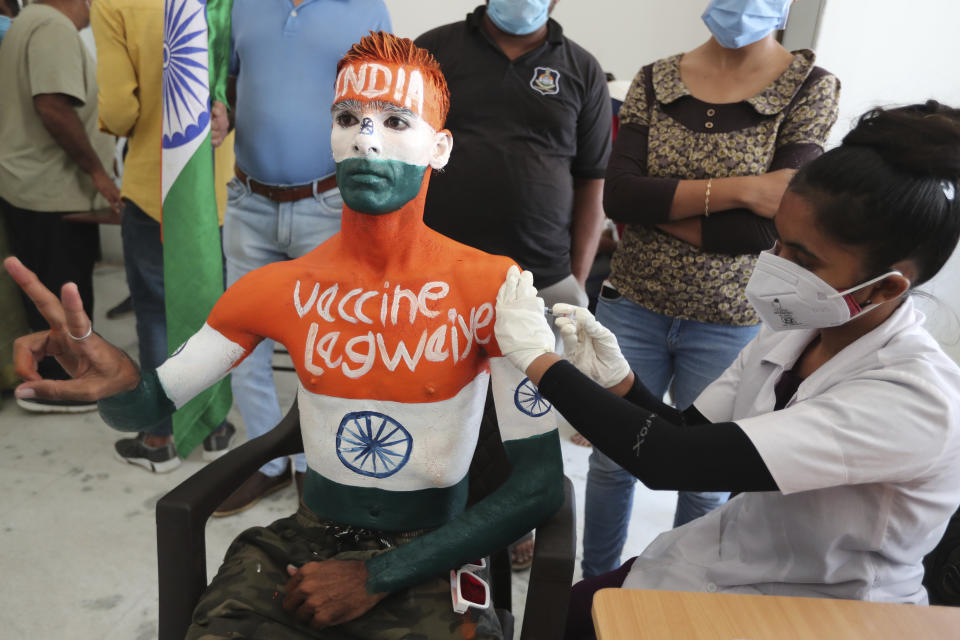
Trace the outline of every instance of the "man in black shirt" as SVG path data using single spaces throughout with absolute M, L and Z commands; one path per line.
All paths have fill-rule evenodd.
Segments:
M 548 17 L 557 0 L 490 0 L 459 22 L 437 28 L 419 36 L 415 44 L 429 50 L 439 61 L 450 88 L 451 107 L 446 124 L 458 143 L 445 170 L 432 178 L 425 208 L 425 224 L 449 237 L 489 253 L 507 255 L 534 274 L 535 284 L 549 309 L 559 301 L 586 307 L 585 283 L 595 256 L 604 219 L 602 204 L 603 180 L 611 145 L 611 106 L 603 70 L 591 54 L 564 36 L 560 25 Z M 526 568 L 532 560 L 533 544 L 529 534 L 512 549 L 513 568 Z
M 458 144 L 445 171 L 433 177 L 426 204 L 425 221 L 432 228 L 456 240 L 494 254 L 508 255 L 534 274 L 536 285 L 548 305 L 558 302 L 587 305 L 583 287 L 594 258 L 604 218 L 602 203 L 603 178 L 611 143 L 611 110 L 604 74 L 596 58 L 563 35 L 559 24 L 547 16 L 557 0 L 493 0 L 468 15 L 466 20 L 429 31 L 418 38 L 416 44 L 431 51 L 441 65 L 451 90 L 451 109 L 447 124 Z

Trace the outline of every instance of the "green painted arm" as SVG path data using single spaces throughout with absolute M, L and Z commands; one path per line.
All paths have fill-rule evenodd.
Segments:
M 166 395 L 155 370 L 141 372 L 140 382 L 133 390 L 116 394 L 98 401 L 98 409 L 103 420 L 112 428 L 122 431 L 141 431 L 174 414 L 175 405 Z
M 513 542 L 555 512 L 563 503 L 563 468 L 558 431 L 505 443 L 505 448 L 513 468 L 507 481 L 494 492 L 443 526 L 407 544 L 365 561 L 370 576 L 367 581 L 367 591 L 371 593 L 391 592 L 418 584 L 492 552 Z

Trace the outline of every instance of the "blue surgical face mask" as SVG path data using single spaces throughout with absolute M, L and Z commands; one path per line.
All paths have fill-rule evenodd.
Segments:
M 737 49 L 758 41 L 776 29 L 781 29 L 785 27 L 792 0 L 711 0 L 702 16 L 704 22 L 719 44 L 725 48 Z
M 5 34 L 9 28 L 11 23 L 11 18 L 8 16 L 0 15 L 0 40 L 2 40 Z
M 512 35 L 526 35 L 534 32 L 544 25 L 548 18 L 550 0 L 489 0 L 487 7 L 487 14 L 493 23 L 500 29 Z

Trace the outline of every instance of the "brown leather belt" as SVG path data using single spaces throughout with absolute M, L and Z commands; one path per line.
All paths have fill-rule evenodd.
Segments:
M 302 185 L 286 186 L 269 185 L 255 180 L 246 175 L 239 167 L 235 167 L 235 174 L 241 181 L 248 185 L 252 192 L 262 195 L 275 202 L 293 202 L 322 193 L 336 187 L 336 176 L 332 175 L 324 179 Z

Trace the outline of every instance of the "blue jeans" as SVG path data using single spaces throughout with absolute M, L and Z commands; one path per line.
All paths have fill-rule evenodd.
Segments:
M 616 335 L 623 354 L 642 383 L 656 396 L 661 397 L 669 389 L 675 406 L 682 410 L 692 404 L 699 394 L 731 364 L 739 352 L 758 333 L 759 325 L 743 327 L 682 320 L 655 313 L 621 296 L 611 298 L 600 296 L 596 318 Z M 582 567 L 584 578 L 593 577 L 613 570 L 620 566 L 620 556 L 626 539 L 636 478 L 594 447 L 589 460 L 585 504 L 584 549 Z M 673 526 L 679 526 L 723 504 L 730 495 L 725 492 L 680 492 Z
M 126 276 L 135 315 L 140 367 L 144 369 L 154 369 L 164 362 L 169 355 L 166 332 L 165 302 L 163 268 L 163 252 L 160 223 L 153 219 L 131 200 L 125 200 L 121 231 Z M 169 436 L 173 434 L 173 425 L 171 417 L 143 431 L 156 436 Z
M 299 257 L 309 252 L 339 231 L 343 202 L 337 188 L 294 202 L 278 203 L 250 191 L 248 185 L 235 178 L 228 183 L 228 200 L 224 223 L 224 246 L 228 287 L 248 272 L 271 263 Z M 264 434 L 278 424 L 282 417 L 273 377 L 272 365 L 273 341 L 264 339 L 255 349 L 232 373 L 231 382 L 234 398 L 244 420 L 249 440 Z M 286 467 L 286 459 L 276 459 L 261 467 L 261 472 L 272 477 L 280 475 Z M 305 471 L 306 465 L 303 454 L 294 457 L 296 471 Z

